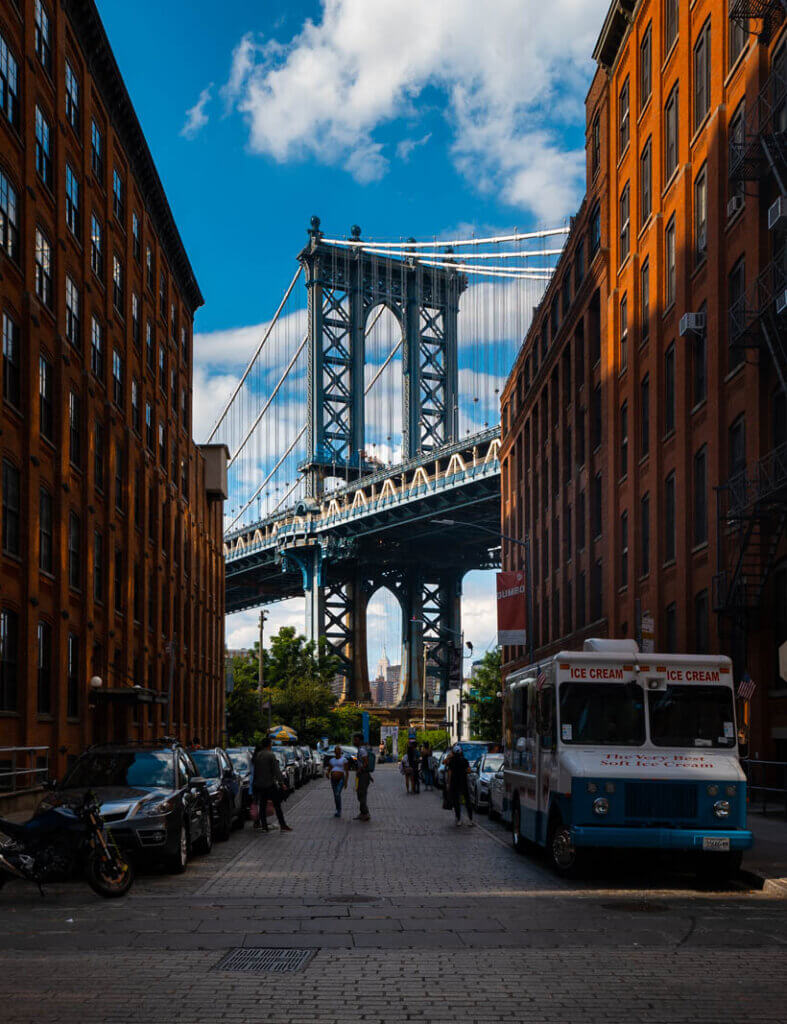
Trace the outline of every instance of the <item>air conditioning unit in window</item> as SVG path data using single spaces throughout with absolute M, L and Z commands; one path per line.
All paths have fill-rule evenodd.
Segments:
M 681 318 L 679 324 L 679 336 L 684 337 L 690 333 L 701 333 L 705 330 L 706 322 L 706 315 L 703 311 L 696 313 L 685 313 Z
M 728 200 L 727 207 L 727 213 L 728 219 L 734 216 L 744 208 L 744 197 L 741 195 L 734 195 Z
M 779 196 L 769 208 L 768 213 L 768 229 L 773 230 L 779 228 L 783 228 L 787 226 L 787 196 Z
M 787 309 L 787 288 L 777 295 L 775 303 L 777 314 L 782 315 Z

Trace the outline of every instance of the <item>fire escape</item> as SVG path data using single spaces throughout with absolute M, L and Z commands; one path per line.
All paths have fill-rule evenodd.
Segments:
M 760 199 L 776 194 L 767 211 L 772 258 L 749 288 L 729 306 L 729 350 L 758 350 L 761 370 L 773 376 L 787 396 L 787 62 L 782 58 L 773 67 L 738 136 L 730 139 L 729 176 L 733 184 L 758 181 Z M 742 633 L 761 609 L 766 585 L 776 562 L 782 538 L 787 534 L 787 443 L 780 443 L 756 462 L 745 467 L 717 489 L 717 572 L 713 581 L 713 602 L 715 611 L 730 618 L 734 626 Z M 735 0 L 730 9 L 730 19 L 750 29 L 751 20 L 758 20 L 760 41 L 767 42 L 786 16 L 785 0 Z

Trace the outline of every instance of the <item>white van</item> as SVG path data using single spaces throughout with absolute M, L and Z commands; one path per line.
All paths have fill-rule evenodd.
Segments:
M 709 655 L 641 654 L 633 640 L 587 640 L 581 652 L 565 651 L 506 678 L 503 717 L 505 748 L 503 815 L 511 824 L 514 847 L 521 851 L 528 840 L 546 847 L 554 868 L 563 875 L 575 872 L 585 849 L 608 847 L 696 851 L 703 873 L 719 878 L 734 874 L 754 837 L 746 828 L 746 782 L 738 757 L 732 666 L 729 658 Z

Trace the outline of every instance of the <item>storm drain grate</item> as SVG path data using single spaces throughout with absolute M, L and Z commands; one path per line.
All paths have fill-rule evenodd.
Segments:
M 245 948 L 239 947 L 229 951 L 213 969 L 219 971 L 249 972 L 254 973 L 266 972 L 281 973 L 295 972 L 304 969 L 315 955 L 317 950 L 309 949 L 277 948 Z

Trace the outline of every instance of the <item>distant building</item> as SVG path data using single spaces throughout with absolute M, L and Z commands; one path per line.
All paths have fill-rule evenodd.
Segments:
M 466 698 L 469 693 L 469 686 L 466 681 L 463 685 L 463 693 L 461 709 L 461 723 L 460 719 L 460 691 L 458 687 L 448 690 L 446 696 L 446 719 L 451 743 L 462 741 L 469 741 L 471 737 L 470 718 L 471 706 L 466 702 Z

